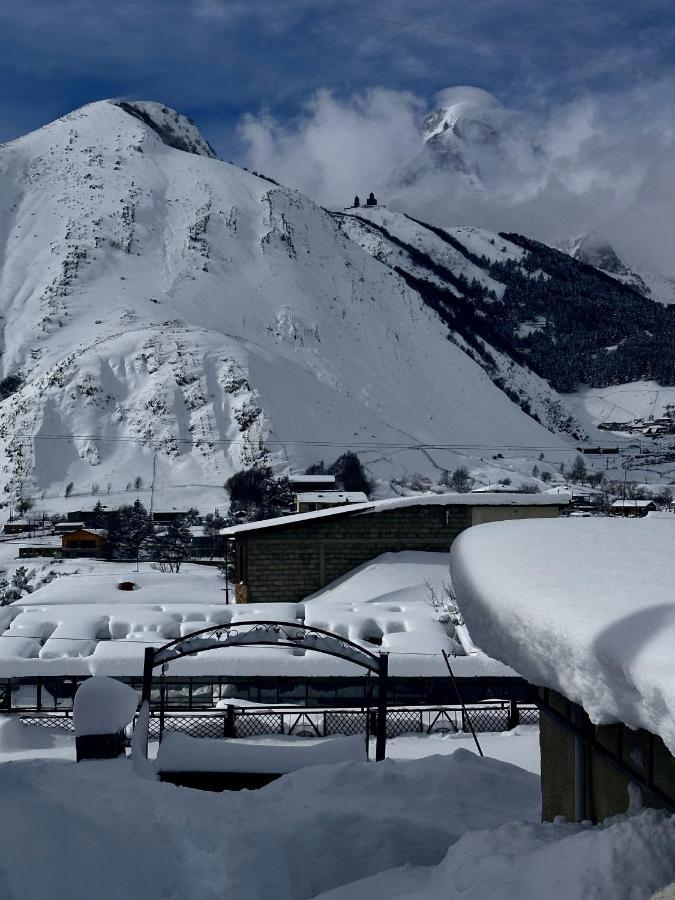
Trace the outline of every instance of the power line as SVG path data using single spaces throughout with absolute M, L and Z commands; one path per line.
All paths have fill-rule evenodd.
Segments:
M 322 448 L 392 449 L 421 451 L 440 450 L 526 451 L 540 451 L 552 453 L 565 453 L 574 452 L 574 447 L 563 447 L 557 448 L 545 445 L 490 443 L 449 443 L 437 442 L 429 443 L 343 440 L 339 441 L 296 439 L 265 439 L 263 443 L 267 446 L 305 446 Z M 108 443 L 137 444 L 156 448 L 161 440 L 119 436 L 115 437 L 101 437 L 89 434 L 57 435 L 43 435 L 17 434 L 8 439 L 21 443 L 28 444 L 34 441 L 59 441 L 88 440 L 103 444 Z M 189 445 L 250 446 L 250 441 L 220 438 L 172 438 L 171 443 Z M 593 442 L 594 446 L 617 447 L 616 442 L 599 440 Z

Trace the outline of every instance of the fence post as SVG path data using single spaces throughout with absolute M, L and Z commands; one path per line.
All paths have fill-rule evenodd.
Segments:
M 507 725 L 507 729 L 511 730 L 520 724 L 520 715 L 516 699 L 511 699 L 509 709 Z
M 388 653 L 380 653 L 379 659 L 378 676 L 377 730 L 376 737 L 376 761 L 381 761 L 385 759 L 386 751 L 387 716 L 388 674 Z
M 228 704 L 224 724 L 224 736 L 230 738 L 236 738 L 235 711 L 233 704 Z

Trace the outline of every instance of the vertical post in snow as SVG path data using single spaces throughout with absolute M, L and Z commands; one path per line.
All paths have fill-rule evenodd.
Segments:
M 152 680 L 152 676 L 154 665 L 155 647 L 146 647 L 144 655 L 143 681 L 141 703 L 145 702 L 150 703 Z
M 388 686 L 388 652 L 380 653 L 378 671 L 378 692 L 377 715 L 376 752 L 376 761 L 381 761 L 385 759 L 386 753 L 387 702 Z
M 150 703 L 152 684 L 152 676 L 154 664 L 155 651 L 155 647 L 146 647 L 144 653 L 143 682 L 142 686 L 141 709 L 141 714 L 143 714 L 143 710 L 147 709 L 147 725 L 144 742 L 144 752 L 146 760 L 148 754 L 149 720 Z

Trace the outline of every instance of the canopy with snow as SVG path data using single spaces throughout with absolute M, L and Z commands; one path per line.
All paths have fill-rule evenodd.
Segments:
M 675 751 L 675 553 L 675 515 L 653 514 L 644 519 L 566 519 L 504 522 L 482 525 L 462 533 L 451 550 L 451 574 L 458 601 L 472 635 L 486 653 L 509 664 L 532 683 L 554 688 L 583 707 L 596 724 L 620 721 L 631 727 L 641 727 L 661 737 L 671 751 Z

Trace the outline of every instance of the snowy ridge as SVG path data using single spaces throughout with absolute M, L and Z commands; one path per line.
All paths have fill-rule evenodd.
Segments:
M 448 341 L 438 317 L 402 279 L 341 234 L 333 218 L 306 198 L 206 155 L 178 151 L 159 136 L 162 106 L 134 103 L 154 124 L 106 100 L 86 107 L 0 149 L 0 295 L 2 376 L 20 376 L 23 385 L 2 402 L 0 441 L 4 456 L 1 478 L 6 493 L 60 491 L 73 480 L 76 492 L 87 493 L 92 485 L 116 493 L 137 475 L 148 485 L 154 474 L 158 494 L 174 485 L 192 485 L 192 502 L 213 504 L 213 490 L 240 467 L 266 457 L 279 467 L 300 468 L 326 454 L 303 443 L 318 439 L 336 444 L 335 455 L 349 446 L 380 444 L 362 455 L 374 474 L 385 479 L 405 472 L 450 470 L 466 457 L 453 452 L 387 451 L 386 445 L 408 443 L 562 446 L 559 440 L 514 406 L 462 349 Z M 179 120 L 179 131 L 196 143 L 196 136 Z
M 404 214 L 394 212 L 383 207 L 363 208 L 337 217 L 342 231 L 372 256 L 398 272 L 407 274 L 422 284 L 431 284 L 450 292 L 450 299 L 462 298 L 469 306 L 476 306 L 476 319 L 488 320 L 490 300 L 503 300 L 505 285 L 489 275 L 484 268 L 485 263 L 521 263 L 525 256 L 523 249 L 502 236 L 479 228 L 463 226 L 440 229 L 418 222 Z M 457 328 L 451 328 L 448 337 L 479 364 L 499 387 L 504 389 L 511 398 L 553 432 L 568 432 L 581 439 L 587 436 L 566 398 L 562 398 L 544 379 L 485 339 L 474 335 L 470 339 Z M 476 285 L 487 293 L 483 308 L 475 302 L 474 292 Z M 519 266 L 520 275 L 535 279 L 541 274 Z

